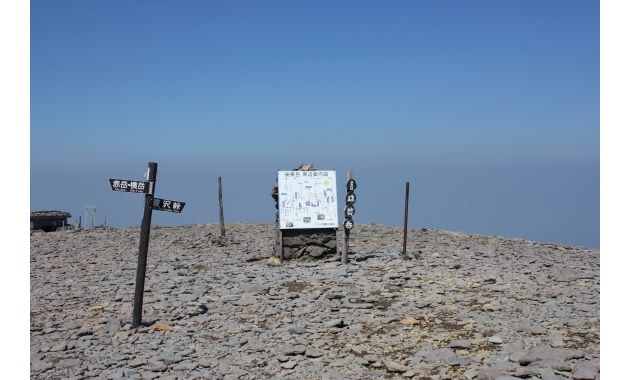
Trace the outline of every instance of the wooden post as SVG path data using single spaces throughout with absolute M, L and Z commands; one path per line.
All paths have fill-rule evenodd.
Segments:
M 220 175 L 218 178 L 218 195 L 219 215 L 221 238 L 223 239 L 225 238 L 225 234 L 224 215 L 223 211 L 222 192 L 222 183 Z
M 344 239 L 342 253 L 342 262 L 343 264 L 347 264 L 348 260 L 349 240 L 350 236 L 350 231 L 344 228 Z M 347 174 L 347 181 L 349 181 L 352 177 L 352 171 L 348 171 Z
M 408 210 L 409 188 L 409 183 L 407 180 L 406 184 L 405 197 L 404 222 L 404 229 L 403 242 L 402 255 L 406 255 L 407 235 Z
M 148 252 L 150 229 L 152 214 L 153 198 L 155 190 L 155 186 L 157 170 L 157 163 L 149 162 L 149 172 L 148 179 L 152 184 L 150 192 L 145 195 L 145 205 L 141 227 L 141 231 L 139 249 L 136 279 L 136 283 L 133 306 L 133 315 L 132 328 L 136 328 L 141 324 L 144 286 Z

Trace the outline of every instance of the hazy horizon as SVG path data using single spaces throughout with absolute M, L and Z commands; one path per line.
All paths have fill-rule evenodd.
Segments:
M 150 160 L 159 163 L 156 196 L 188 202 L 182 214 L 153 213 L 153 224 L 165 226 L 217 222 L 217 176 L 223 176 L 225 222 L 273 222 L 275 211 L 270 193 L 278 170 L 289 170 L 302 162 L 313 163 L 318 169 L 337 170 L 338 192 L 342 192 L 347 170 L 352 170 L 358 183 L 355 222 L 402 226 L 404 181 L 411 182 L 409 223 L 412 228 L 433 228 L 599 248 L 599 3 L 590 1 L 470 2 L 463 1 L 270 3 L 166 2 L 31 1 L 31 50 L 30 211 L 59 209 L 72 213 L 72 224 L 89 204 L 96 204 L 99 225 L 106 211 L 108 224 L 121 227 L 141 224 L 143 195 L 111 192 L 107 178 L 141 179 Z

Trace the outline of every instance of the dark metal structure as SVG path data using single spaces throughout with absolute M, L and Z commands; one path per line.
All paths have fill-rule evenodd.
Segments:
M 55 231 L 60 228 L 68 226 L 67 219 L 71 217 L 70 213 L 62 211 L 52 210 L 54 211 L 39 211 L 31 212 L 30 218 L 31 226 L 31 230 L 42 230 L 48 232 Z

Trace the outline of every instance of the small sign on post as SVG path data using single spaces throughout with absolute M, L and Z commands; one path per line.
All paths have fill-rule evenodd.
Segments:
M 186 203 L 181 201 L 167 200 L 158 198 L 154 198 L 153 201 L 153 207 L 152 205 L 153 210 L 166 211 L 176 213 L 181 213 Z
M 148 194 L 152 192 L 153 183 L 149 181 L 126 180 L 120 179 L 109 179 L 110 185 L 113 191 L 127 192 L 140 193 Z

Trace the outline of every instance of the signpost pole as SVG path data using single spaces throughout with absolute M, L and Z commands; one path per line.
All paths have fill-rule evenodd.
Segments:
M 347 264 L 348 258 L 349 242 L 350 234 L 350 230 L 346 228 L 344 228 L 344 237 L 345 235 L 344 242 L 342 252 L 342 262 L 343 264 Z M 351 181 L 349 180 L 352 179 L 352 171 L 348 171 L 347 174 L 347 181 Z
M 406 184 L 405 197 L 404 222 L 404 226 L 403 241 L 402 255 L 404 256 L 406 255 L 407 235 L 408 210 L 409 188 L 409 183 L 407 180 Z
M 224 215 L 223 211 L 222 190 L 222 183 L 220 175 L 218 178 L 218 198 L 219 214 L 220 226 L 221 238 L 225 239 L 225 234 Z
M 132 328 L 136 328 L 141 324 L 145 278 L 148 251 L 151 219 L 152 215 L 153 198 L 155 190 L 155 185 L 157 170 L 157 163 L 149 162 L 149 172 L 148 179 L 151 183 L 151 189 L 145 196 L 145 204 L 143 217 L 142 221 L 136 278 L 136 283 L 134 299 Z

